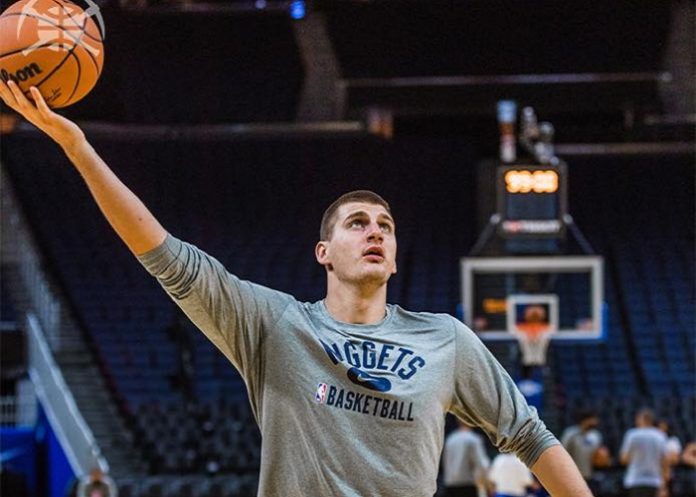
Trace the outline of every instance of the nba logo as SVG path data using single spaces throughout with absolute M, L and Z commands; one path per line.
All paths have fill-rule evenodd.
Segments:
M 323 404 L 325 400 L 327 389 L 327 384 L 323 383 L 319 383 L 315 394 L 315 402 L 321 404 Z

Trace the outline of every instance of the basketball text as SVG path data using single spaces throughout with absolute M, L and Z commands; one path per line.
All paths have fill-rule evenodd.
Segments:
M 32 63 L 23 68 L 11 73 L 4 69 L 0 70 L 0 77 L 5 83 L 10 80 L 14 81 L 16 83 L 23 82 L 28 80 L 43 72 L 39 65 L 36 63 Z

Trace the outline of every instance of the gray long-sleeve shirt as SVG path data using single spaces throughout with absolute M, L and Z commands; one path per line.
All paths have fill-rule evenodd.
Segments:
M 236 367 L 246 382 L 251 405 L 262 434 L 262 444 L 259 495 L 297 497 L 310 495 L 419 497 L 434 495 L 444 432 L 445 413 L 451 412 L 469 424 L 481 427 L 499 450 L 515 452 L 527 464 L 531 466 L 545 449 L 558 443 L 514 385 L 513 381 L 470 329 L 449 315 L 409 312 L 396 305 L 387 305 L 386 316 L 380 323 L 365 325 L 345 324 L 332 318 L 321 301 L 314 303 L 297 302 L 292 296 L 241 280 L 227 272 L 218 261 L 193 246 L 169 236 L 163 245 L 139 257 L 142 264 L 154 275 L 177 304 Z

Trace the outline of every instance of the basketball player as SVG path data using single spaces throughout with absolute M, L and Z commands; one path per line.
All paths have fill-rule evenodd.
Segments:
M 247 385 L 250 402 L 263 437 L 259 495 L 300 497 L 305 495 L 422 497 L 434 495 L 444 432 L 445 413 L 449 411 L 468 424 L 480 427 L 501 451 L 516 453 L 536 474 L 553 496 L 580 497 L 592 496 L 571 458 L 525 401 L 507 374 L 469 328 L 449 315 L 410 312 L 386 302 L 387 281 L 396 271 L 396 225 L 387 203 L 375 193 L 362 191 L 342 196 L 325 211 L 315 252 L 317 261 L 327 269 L 327 298 L 315 303 L 300 303 L 289 295 L 238 279 L 226 271 L 216 259 L 170 235 L 131 191 L 114 174 L 93 149 L 78 126 L 50 110 L 35 87 L 30 90 L 36 106 L 12 83 L 0 85 L 0 98 L 58 143 L 81 175 L 107 220 L 133 253 L 191 319 L 240 371 Z
M 593 480 L 594 472 L 594 465 L 598 452 L 602 449 L 607 450 L 603 445 L 603 438 L 598 428 L 600 421 L 598 414 L 594 410 L 588 409 L 583 409 L 578 414 L 577 424 L 566 428 L 561 437 L 561 442 L 575 462 L 584 478 L 592 490 L 597 492 L 598 482 Z
M 449 434 L 445 440 L 442 462 L 443 466 L 443 479 L 446 491 L 446 497 L 479 497 L 479 485 L 485 488 L 486 476 L 490 461 L 485 451 L 481 437 L 466 424 L 459 421 L 458 428 Z
M 522 462 L 519 458 L 514 455 L 505 453 L 500 453 L 494 459 L 488 473 L 488 480 L 489 486 L 493 491 L 494 497 L 526 497 L 535 484 L 534 479 L 528 468 Z
M 666 449 L 667 438 L 664 433 L 654 426 L 655 419 L 654 412 L 648 408 L 642 408 L 635 414 L 635 427 L 630 429 L 625 433 L 620 450 L 620 462 L 627 466 L 624 478 L 624 485 L 628 491 L 628 497 L 660 497 L 668 494 L 666 485 L 669 479 L 670 469 Z

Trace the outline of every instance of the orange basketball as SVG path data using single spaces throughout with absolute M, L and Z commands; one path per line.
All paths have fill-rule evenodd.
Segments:
M 0 16 L 0 77 L 5 81 L 14 80 L 30 99 L 29 87 L 37 86 L 49 106 L 56 108 L 68 106 L 82 99 L 95 85 L 102 71 L 104 56 L 104 51 L 101 34 L 92 17 L 99 12 L 95 4 L 86 11 L 67 0 L 20 0 L 9 7 Z

